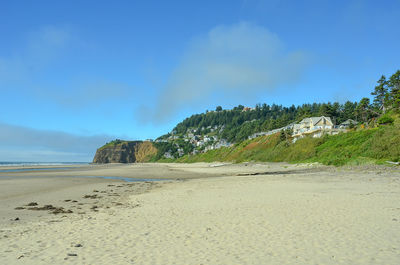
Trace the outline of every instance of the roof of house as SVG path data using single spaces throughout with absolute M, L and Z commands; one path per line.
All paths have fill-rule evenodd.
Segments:
M 321 119 L 325 118 L 326 120 L 332 124 L 333 124 L 330 118 L 330 117 L 321 116 L 319 117 L 315 117 L 305 118 L 300 122 L 303 123 L 310 123 L 310 122 L 314 125 L 318 123 Z
M 357 124 L 358 122 L 351 119 L 349 119 L 347 120 L 340 124 L 340 125 L 344 125 Z

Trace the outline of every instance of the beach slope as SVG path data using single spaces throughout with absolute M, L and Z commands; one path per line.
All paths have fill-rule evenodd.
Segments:
M 229 165 L 206 164 L 178 165 L 168 165 L 187 174 L 195 172 L 218 176 L 160 183 L 139 192 L 128 191 L 139 189 L 124 183 L 113 186 L 98 187 L 108 193 L 121 194 L 120 198 L 110 196 L 96 200 L 99 206 L 96 211 L 90 211 L 84 214 L 71 214 L 66 217 L 55 215 L 49 219 L 39 219 L 25 223 L 11 221 L 0 228 L 0 260 L 2 264 L 59 264 L 63 263 L 80 264 L 380 264 L 398 264 L 400 259 L 400 175 L 398 171 L 379 170 L 316 168 L 279 164 L 251 164 Z

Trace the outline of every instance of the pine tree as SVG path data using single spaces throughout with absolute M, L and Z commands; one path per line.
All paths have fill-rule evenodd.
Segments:
M 400 111 L 400 71 L 399 69 L 396 73 L 391 76 L 388 82 L 388 86 L 390 89 L 390 93 L 392 106 L 396 111 Z
M 386 112 L 387 105 L 388 99 L 389 101 L 388 86 L 388 81 L 387 81 L 385 76 L 383 74 L 380 79 L 376 82 L 378 83 L 377 87 L 376 85 L 374 91 L 370 94 L 375 96 L 373 102 L 376 109 L 380 111 Z
M 370 113 L 370 99 L 368 98 L 362 98 L 360 102 L 356 108 L 356 110 L 355 110 L 358 116 L 359 117 L 365 122 L 369 121 L 368 120 L 368 117 Z

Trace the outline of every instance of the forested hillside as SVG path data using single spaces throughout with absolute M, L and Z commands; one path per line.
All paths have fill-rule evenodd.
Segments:
M 230 110 L 221 110 L 220 106 L 214 111 L 209 111 L 205 113 L 193 115 L 177 125 L 173 130 L 175 134 L 185 134 L 188 129 L 194 128 L 199 130 L 204 134 L 210 133 L 210 129 L 206 127 L 224 126 L 221 137 L 231 142 L 237 142 L 242 141 L 252 134 L 258 132 L 271 130 L 285 126 L 293 122 L 299 121 L 306 117 L 317 116 L 325 116 L 333 118 L 335 123 L 340 123 L 348 119 L 357 119 L 359 115 L 356 111 L 358 103 L 349 101 L 343 104 L 337 102 L 333 103 L 319 103 L 305 104 L 298 106 L 285 107 L 281 105 L 258 104 L 253 108 L 246 108 L 240 105 Z
M 230 110 L 224 110 L 219 106 L 213 111 L 209 111 L 205 113 L 193 115 L 177 125 L 173 130 L 178 134 L 185 134 L 189 128 L 196 128 L 198 129 L 217 126 L 225 126 L 221 136 L 231 142 L 238 142 L 243 140 L 253 133 L 263 131 L 270 130 L 282 127 L 290 123 L 298 121 L 306 117 L 317 116 L 326 116 L 331 118 L 335 124 L 339 124 L 348 119 L 352 119 L 364 122 L 378 116 L 392 106 L 395 108 L 400 105 L 399 92 L 399 85 L 400 71 L 398 71 L 387 80 L 383 75 L 372 93 L 376 97 L 371 105 L 369 98 L 364 98 L 357 102 L 352 102 L 348 101 L 343 104 L 336 102 L 304 104 L 300 106 L 294 106 L 286 107 L 279 105 L 258 104 L 253 108 L 246 108 L 240 105 Z M 209 129 L 204 129 L 203 134 L 209 133 Z
M 277 128 L 281 128 L 291 123 L 298 122 L 307 117 L 318 116 L 330 117 L 334 124 L 338 125 L 349 119 L 356 120 L 361 128 L 372 128 L 382 124 L 392 124 L 394 119 L 393 115 L 399 112 L 400 106 L 400 69 L 389 78 L 381 77 L 372 91 L 373 101 L 366 97 L 362 98 L 359 102 L 352 102 L 348 101 L 342 104 L 338 102 L 318 103 L 312 103 L 287 107 L 280 105 L 257 104 L 254 108 L 246 107 L 240 105 L 230 110 L 224 110 L 220 105 L 213 111 L 207 111 L 201 114 L 195 114 L 181 122 L 169 133 L 158 138 L 155 143 L 159 151 L 155 161 L 164 158 L 176 158 L 188 154 L 195 154 L 222 147 L 229 147 L 233 144 L 242 142 L 255 133 L 269 131 Z
M 211 162 L 218 161 L 241 162 L 251 161 L 272 162 L 318 162 L 327 165 L 333 165 L 337 166 L 346 165 L 357 165 L 367 163 L 383 163 L 387 164 L 386 161 L 391 161 L 395 163 L 400 160 L 400 120 L 394 124 L 390 125 L 382 125 L 375 128 L 358 130 L 354 129 L 347 133 L 331 136 L 327 135 L 321 138 L 306 137 L 299 140 L 294 143 L 284 137 L 282 133 L 266 136 L 261 136 L 255 139 L 247 140 L 230 147 L 225 147 L 218 149 L 195 155 L 187 155 L 175 160 L 177 162 Z

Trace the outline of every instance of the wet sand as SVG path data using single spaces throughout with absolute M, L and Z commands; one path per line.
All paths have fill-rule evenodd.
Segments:
M 282 163 L 248 164 L 197 163 L 189 164 L 88 165 L 75 167 L 70 170 L 50 170 L 0 173 L 0 264 L 58 264 L 62 263 L 81 264 L 319 264 L 398 264 L 400 260 L 400 173 L 398 169 L 379 168 L 332 168 L 309 165 L 291 165 Z M 98 178 L 77 178 L 72 176 L 109 176 L 169 179 L 161 182 L 129 182 Z M 44 205 L 51 205 L 56 209 L 34 210 L 30 208 L 44 209 Z M 52 213 L 60 208 L 64 209 L 59 214 Z M 25 206 L 33 201 L 39 205 Z M 25 209 L 15 210 L 18 206 Z

